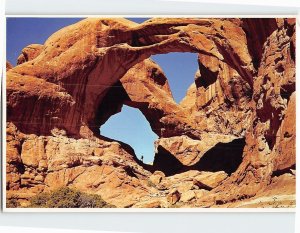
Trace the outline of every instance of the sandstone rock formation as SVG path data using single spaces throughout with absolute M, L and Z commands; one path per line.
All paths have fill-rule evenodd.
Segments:
M 214 147 L 218 143 L 228 143 L 237 138 L 232 135 L 217 134 L 209 133 L 203 133 L 201 139 L 202 140 L 198 140 L 192 139 L 187 136 L 178 136 L 158 139 L 155 143 L 155 145 L 158 155 L 159 153 L 159 148 L 163 148 L 172 154 L 172 158 L 174 155 L 176 159 L 185 166 L 189 166 L 193 165 L 198 162 L 205 153 L 210 149 Z M 166 158 L 161 158 L 164 159 Z
M 295 19 L 202 19 L 180 18 L 154 18 L 140 24 L 124 19 L 88 18 L 60 30 L 48 38 L 44 45 L 33 44 L 24 48 L 15 67 L 7 66 L 7 112 L 6 187 L 8 199 L 17 198 L 24 207 L 33 195 L 65 186 L 72 187 L 88 193 L 100 194 L 105 201 L 119 207 L 154 208 L 179 207 L 294 207 L 295 203 L 295 50 Z M 155 144 L 156 151 L 153 167 L 137 160 L 133 150 L 130 146 L 101 136 L 101 127 L 112 115 L 121 111 L 123 104 L 139 109 L 150 123 L 152 129 L 159 137 Z M 180 105 L 175 103 L 166 77 L 161 68 L 149 58 L 151 55 L 170 52 L 192 52 L 198 54 L 199 68 L 194 81 Z
M 18 65 L 28 61 L 32 60 L 38 56 L 41 52 L 43 48 L 43 45 L 39 44 L 31 44 L 22 49 L 21 53 L 17 59 L 17 63 Z
M 12 64 L 10 62 L 6 61 L 6 71 L 7 71 L 13 68 Z
M 246 145 L 244 150 L 243 161 L 238 170 L 221 186 L 215 190 L 220 204 L 256 196 L 263 189 L 268 189 L 268 185 L 276 178 L 291 172 L 289 170 L 295 168 L 295 142 L 293 138 L 296 135 L 291 131 L 287 129 L 286 138 L 284 135 L 285 131 L 284 126 L 285 117 L 291 120 L 288 127 L 295 128 L 295 111 L 291 110 L 294 105 L 293 94 L 295 91 L 295 59 L 294 54 L 295 20 L 289 19 L 277 19 L 278 28 L 268 38 L 264 45 L 264 50 L 261 63 L 254 81 L 253 95 L 253 99 L 251 103 L 253 110 L 252 119 L 252 123 L 246 135 Z M 289 149 L 283 152 L 282 147 L 287 143 L 292 151 L 289 155 L 284 155 Z M 286 161 L 284 166 L 278 168 L 278 165 L 284 156 Z M 295 195 L 295 189 L 288 188 L 289 195 Z M 286 190 L 284 186 L 277 186 L 279 193 Z M 292 175 L 289 182 L 295 186 L 294 176 Z M 292 115 L 288 114 L 290 110 L 294 113 Z M 222 191 L 222 195 L 218 194 Z M 282 129 L 284 132 L 282 136 Z
M 100 127 L 95 120 L 97 110 L 109 88 L 124 76 L 131 67 L 153 54 L 179 51 L 184 52 L 196 52 L 213 56 L 232 65 L 247 82 L 252 83 L 252 75 L 254 71 L 250 56 L 247 51 L 246 38 L 242 29 L 229 21 L 200 19 L 153 19 L 139 26 L 133 22 L 123 19 L 87 19 L 77 23 L 55 33 L 46 41 L 40 54 L 33 60 L 23 63 L 11 70 L 7 76 L 7 88 L 9 120 L 15 123 L 18 128 L 27 133 L 49 134 L 53 127 L 65 129 L 70 136 L 81 137 L 80 131 L 82 127 L 88 127 L 95 132 Z M 35 109 L 24 108 L 23 102 L 34 102 L 37 98 L 42 106 L 50 106 L 46 109 L 37 109 L 41 105 L 31 104 Z M 27 91 L 28 83 L 35 83 L 41 93 Z M 32 111 L 39 111 L 43 117 L 33 119 L 29 116 Z M 20 89 L 27 93 L 18 98 L 13 94 Z M 200 137 L 196 132 L 190 132 L 191 136 Z M 187 125 L 187 130 L 195 131 Z M 229 56 L 232 52 L 233 56 Z M 79 102 L 79 98 L 83 100 Z
M 46 192 L 64 186 L 75 187 L 84 191 L 99 194 L 104 198 L 113 202 L 120 207 L 124 207 L 132 202 L 136 202 L 135 198 L 147 194 L 147 186 L 146 180 L 151 174 L 136 163 L 133 153 L 127 146 L 116 142 L 110 142 L 95 138 L 94 140 L 82 139 L 75 139 L 66 137 L 65 132 L 60 132 L 57 130 L 53 130 L 53 136 L 39 136 L 32 134 L 28 135 L 20 133 L 14 125 L 10 123 L 7 128 L 7 182 L 8 196 L 13 195 L 25 200 L 29 197 L 38 193 L 42 190 Z M 126 191 L 129 195 L 123 196 Z M 17 193 L 12 190 L 19 190 Z

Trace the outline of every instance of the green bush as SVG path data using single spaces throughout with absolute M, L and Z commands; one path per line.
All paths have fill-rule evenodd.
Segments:
M 116 207 L 107 203 L 102 199 L 100 195 L 91 194 L 87 194 L 77 190 L 66 187 L 63 187 L 48 193 L 43 193 L 39 194 L 32 198 L 31 197 L 29 208 L 113 208 Z

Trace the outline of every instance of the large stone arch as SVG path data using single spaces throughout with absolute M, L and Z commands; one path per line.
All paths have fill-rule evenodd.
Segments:
M 90 18 L 62 29 L 51 36 L 40 49 L 40 53 L 35 58 L 12 69 L 7 74 L 8 120 L 14 122 L 22 131 L 48 135 L 54 127 L 65 129 L 69 135 L 78 137 L 91 135 L 99 126 L 95 117 L 97 110 L 110 87 L 123 77 L 130 68 L 154 54 L 174 52 L 193 52 L 216 58 L 234 68 L 244 80 L 252 87 L 252 76 L 255 71 L 252 65 L 251 57 L 247 51 L 246 37 L 242 29 L 234 23 L 229 21 L 218 19 L 158 19 L 150 20 L 140 25 L 124 19 L 108 19 Z M 36 86 L 36 91 L 28 91 L 33 84 Z M 20 91 L 26 93 L 20 97 L 15 94 Z M 39 117 L 31 118 L 35 112 L 39 112 Z

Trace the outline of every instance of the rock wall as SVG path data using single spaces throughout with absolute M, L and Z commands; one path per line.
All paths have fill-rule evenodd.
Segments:
M 293 111 L 295 98 L 295 59 L 294 55 L 295 35 L 295 19 L 277 19 L 278 28 L 268 38 L 264 44 L 264 48 L 260 65 L 257 75 L 254 79 L 253 97 L 250 105 L 253 110 L 251 124 L 245 136 L 246 140 L 246 145 L 244 150 L 243 161 L 237 171 L 222 185 L 215 190 L 215 195 L 221 204 L 261 195 L 265 192 L 281 194 L 286 192 L 291 195 L 291 199 L 295 198 L 295 178 L 293 170 L 295 167 L 295 111 Z M 280 177 L 283 176 L 287 184 L 291 183 L 288 188 L 283 185 L 275 185 L 268 190 L 268 186 Z M 288 128 L 285 128 L 287 119 L 290 119 Z M 284 157 L 284 164 L 279 165 Z M 289 155 L 284 154 L 290 150 Z M 284 175 L 289 173 L 291 176 Z
M 134 156 L 132 149 L 123 143 L 110 141 L 106 139 L 78 139 L 68 138 L 64 131 L 56 130 L 52 130 L 53 136 L 39 136 L 32 134 L 28 135 L 22 133 L 10 122 L 7 127 L 7 133 L 6 186 L 8 198 L 18 198 L 25 207 L 28 203 L 28 199 L 41 192 L 47 192 L 65 186 L 79 189 L 85 192 L 99 194 L 106 200 L 115 204 L 119 207 L 125 207 L 133 204 L 137 202 L 139 197 L 147 194 L 148 187 L 146 182 L 151 173 L 141 167 L 137 162 Z M 124 192 L 129 194 L 124 196 Z

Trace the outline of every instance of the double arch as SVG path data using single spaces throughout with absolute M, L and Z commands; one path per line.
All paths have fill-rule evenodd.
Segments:
M 99 109 L 112 86 L 117 85 L 119 81 L 131 68 L 140 64 L 145 65 L 148 58 L 152 55 L 173 52 L 191 52 L 213 57 L 227 64 L 236 70 L 242 78 L 252 86 L 252 78 L 255 71 L 252 64 L 252 60 L 247 49 L 247 39 L 243 30 L 237 25 L 229 21 L 221 19 L 177 19 L 173 18 L 167 19 L 154 19 L 147 21 L 140 25 L 125 19 L 110 19 L 88 18 L 55 33 L 42 45 L 40 53 L 32 60 L 19 65 L 7 72 L 8 121 L 14 122 L 22 131 L 40 134 L 49 134 L 54 127 L 65 129 L 68 135 L 76 137 L 89 137 L 97 132 L 101 124 L 99 120 Z M 186 130 L 189 126 L 183 118 L 182 130 L 189 132 L 191 137 L 198 137 L 194 129 Z M 25 96 L 14 99 L 20 86 L 27 92 Z M 238 36 L 229 35 L 226 27 L 235 32 Z M 31 118 L 37 111 L 42 117 Z M 140 108 L 147 118 L 147 110 Z M 156 129 L 164 126 L 157 122 Z M 30 90 L 31 85 L 35 84 L 35 90 Z M 168 132 L 168 136 L 172 136 L 172 132 Z M 153 63 L 149 66 L 153 70 Z M 160 115 L 166 115 L 163 111 Z M 156 133 L 162 135 L 162 131 Z

